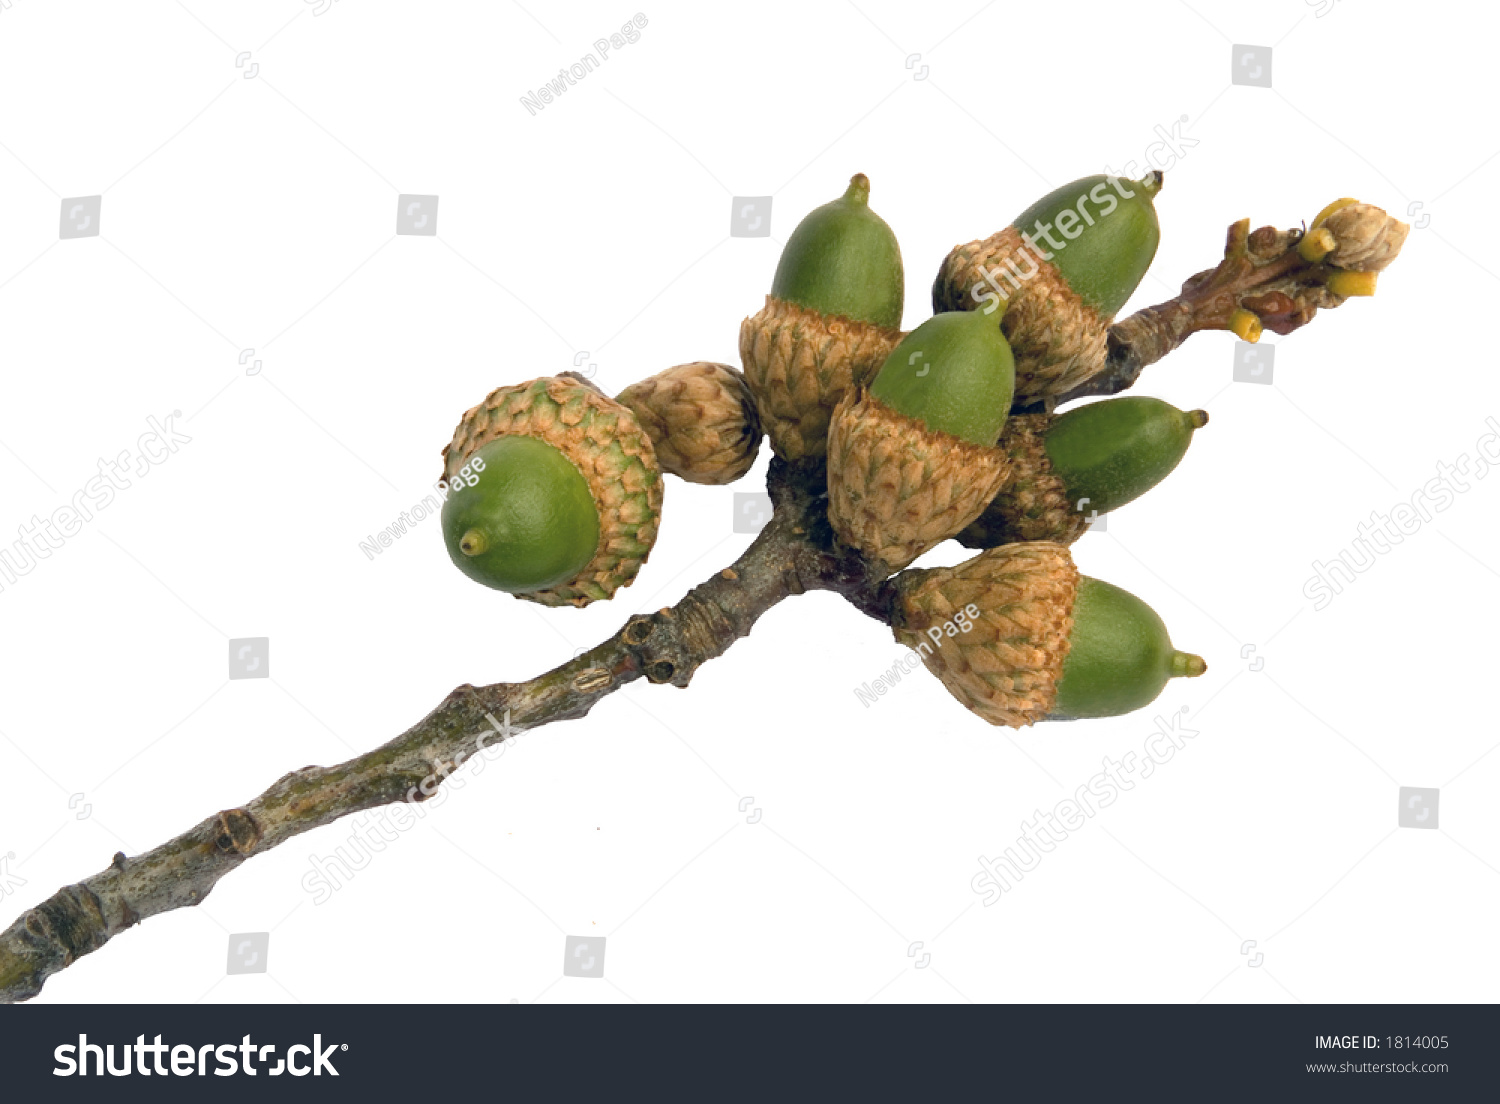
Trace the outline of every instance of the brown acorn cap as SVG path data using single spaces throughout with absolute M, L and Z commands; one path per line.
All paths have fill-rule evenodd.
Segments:
M 1378 272 L 1384 269 L 1397 257 L 1411 227 L 1389 215 L 1383 210 L 1367 203 L 1352 203 L 1329 214 L 1320 224 L 1334 234 L 1335 246 L 1323 259 L 1330 265 L 1348 270 Z
M 1005 484 L 977 520 L 958 534 L 956 539 L 967 548 L 991 548 L 1018 541 L 1053 541 L 1067 546 L 1077 540 L 1088 528 L 1087 516 L 1073 508 L 1067 488 L 1055 474 L 1045 448 L 1045 435 L 1055 416 L 1044 414 L 1010 416 L 1003 430 L 997 447 L 1008 454 L 1011 472 Z
M 741 372 L 727 365 L 702 361 L 679 365 L 631 385 L 619 394 L 616 400 L 631 409 L 652 440 L 658 462 L 663 470 L 691 482 L 716 486 L 742 478 L 754 463 L 762 435 L 754 398 Z
M 849 391 L 868 382 L 902 338 L 902 330 L 827 315 L 769 295 L 763 309 L 740 325 L 740 351 L 746 380 L 755 398 L 760 419 L 776 454 L 789 461 L 826 455 L 829 420 L 833 410 Z
M 543 377 L 517 385 L 500 387 L 464 414 L 450 443 L 443 449 L 445 481 L 451 481 L 472 454 L 491 441 L 506 435 L 531 436 L 557 447 L 585 477 L 599 515 L 599 539 L 594 557 L 573 580 L 545 589 L 515 596 L 550 606 L 569 604 L 580 607 L 611 596 L 632 581 L 647 558 L 658 533 L 664 483 L 651 440 L 630 409 L 577 378 Z
M 1049 396 L 1063 394 L 1106 369 L 1108 318 L 1103 318 L 1074 292 L 1054 266 L 1027 246 L 1017 228 L 1008 227 L 988 238 L 953 247 L 941 266 L 933 288 L 934 311 L 973 310 L 984 305 L 972 296 L 976 286 L 991 295 L 996 294 L 984 271 L 992 271 L 1007 305 L 1000 326 L 1014 353 L 1016 368 L 1015 406 L 1027 405 Z
M 1023 542 L 991 549 L 953 568 L 905 571 L 895 578 L 898 596 L 892 620 L 896 641 L 919 652 L 926 666 L 964 706 L 991 724 L 1017 728 L 1040 721 L 1051 712 L 1070 642 L 1079 575 L 1065 546 L 1050 542 Z M 965 609 L 971 605 L 979 611 L 976 618 Z M 928 630 L 941 627 L 936 640 Z
M 894 573 L 928 550 L 960 531 L 977 517 L 1005 481 L 1009 466 L 1005 453 L 995 447 L 977 445 L 947 433 L 930 430 L 924 424 L 865 394 L 862 388 L 846 395 L 833 414 L 828 441 L 829 519 L 840 538 Z

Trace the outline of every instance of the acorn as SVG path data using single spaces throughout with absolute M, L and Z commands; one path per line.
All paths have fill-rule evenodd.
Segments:
M 1059 415 L 1037 414 L 1012 416 L 1007 422 L 998 445 L 1010 458 L 1010 477 L 979 518 L 956 536 L 960 543 L 971 548 L 989 548 L 1017 541 L 1046 540 L 1070 545 L 1087 529 L 1093 515 L 1108 513 L 1140 497 L 1171 473 L 1183 458 L 1196 430 L 1207 424 L 1208 414 L 1201 410 L 1186 412 L 1156 398 L 1130 395 L 1086 404 Z
M 1053 542 L 1022 542 L 991 549 L 953 568 L 907 571 L 897 576 L 892 625 L 897 641 L 913 649 L 960 703 L 991 724 L 1020 728 L 1044 719 L 1076 719 L 1119 715 L 1141 708 L 1157 698 L 1170 678 L 1200 676 L 1207 668 L 1202 658 L 1175 649 L 1161 620 L 1144 602 L 1117 587 L 1079 574 L 1066 547 Z
M 753 396 L 741 372 L 727 365 L 700 361 L 674 367 L 627 387 L 616 400 L 630 408 L 651 439 L 659 465 L 665 471 L 690 482 L 719 486 L 740 479 L 753 465 L 763 436 Z
M 444 451 L 444 481 L 450 489 L 441 514 L 444 539 L 453 562 L 476 582 L 549 606 L 569 604 L 580 607 L 611 596 L 634 579 L 657 537 L 664 484 L 651 440 L 631 410 L 576 378 L 542 377 L 519 385 L 500 387 L 464 415 Z
M 1014 361 L 999 327 L 998 310 L 939 314 L 912 331 L 887 357 L 868 389 L 858 388 L 845 396 L 833 415 L 828 442 L 829 520 L 841 539 L 893 573 L 974 521 L 1005 482 L 1010 465 L 1005 453 L 995 446 L 1013 400 Z
M 741 323 L 739 345 L 745 376 L 756 401 L 760 420 L 776 454 L 790 461 L 825 455 L 830 414 L 848 392 L 868 381 L 899 341 L 904 297 L 904 273 L 899 246 L 889 226 L 868 207 L 870 182 L 863 174 L 855 174 L 843 196 L 810 212 L 795 228 L 783 249 L 764 309 Z
M 1138 285 L 1154 257 L 1161 232 L 1152 200 L 1162 185 L 1162 173 L 1154 171 L 1138 182 L 1105 175 L 1088 176 L 1055 190 L 1018 215 L 1012 225 L 986 239 L 954 247 L 942 264 L 932 289 L 934 311 L 971 310 L 995 301 L 1008 304 L 1002 326 L 1015 354 L 1017 369 L 1016 402 L 1022 406 L 1069 391 L 1106 368 L 1108 326 Z

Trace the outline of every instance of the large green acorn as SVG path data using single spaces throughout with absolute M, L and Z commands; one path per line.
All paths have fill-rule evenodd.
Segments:
M 1055 190 L 1018 215 L 1012 225 L 986 239 L 955 247 L 943 262 L 933 286 L 934 311 L 971 310 L 995 302 L 1008 303 L 1003 329 L 1015 352 L 1017 368 L 1016 402 L 1023 406 L 1070 390 L 1107 367 L 1107 327 L 1138 285 L 1156 253 L 1160 232 L 1153 201 L 1162 184 L 1162 174 L 1154 171 L 1138 182 L 1105 175 L 1088 176 Z
M 451 559 L 466 575 L 484 584 L 543 604 L 580 606 L 609 597 L 635 577 L 653 545 L 659 526 L 663 480 L 650 438 L 631 410 L 576 377 L 543 377 L 518 385 L 498 388 L 463 416 L 444 454 L 444 480 L 450 490 L 442 512 L 443 534 Z
M 783 250 L 764 309 L 741 324 L 740 349 L 745 376 L 757 403 L 759 418 L 776 453 L 788 460 L 825 455 L 830 413 L 850 390 L 867 382 L 899 340 L 904 296 L 904 272 L 898 243 L 889 226 L 868 205 L 870 185 L 864 174 L 855 174 L 843 196 L 814 210 L 794 229 Z
M 933 317 L 906 336 L 885 361 L 869 388 L 848 393 L 833 414 L 828 441 L 829 519 L 841 539 L 894 572 L 973 521 L 1006 481 L 1009 464 L 1005 453 L 994 446 L 1012 404 L 1015 362 L 999 328 L 999 312 L 949 312 Z
M 1058 415 L 1039 414 L 1012 416 L 1006 424 L 998 445 L 1010 458 L 1010 477 L 980 517 L 957 536 L 960 543 L 972 548 L 987 548 L 1022 540 L 1047 540 L 1070 544 L 1086 530 L 1093 515 L 1108 513 L 1140 497 L 1174 470 L 1188 450 L 1195 430 L 1207 424 L 1208 414 L 1201 410 L 1186 412 L 1156 398 L 1129 395 L 1087 404 Z
M 1173 677 L 1195 677 L 1207 670 L 1202 658 L 1175 649 L 1160 618 L 1143 602 L 1119 588 L 1079 575 L 1066 546 L 1037 540 L 990 549 L 953 568 L 904 571 L 897 578 L 892 624 L 897 641 L 918 651 L 926 665 L 962 704 L 989 723 L 1019 728 L 1044 719 L 1071 719 L 1120 715 L 1150 704 Z

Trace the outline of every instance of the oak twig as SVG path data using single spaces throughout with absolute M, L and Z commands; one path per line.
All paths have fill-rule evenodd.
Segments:
M 826 475 L 821 461 L 790 464 L 773 458 L 767 481 L 775 508 L 771 520 L 738 561 L 693 589 L 674 607 L 630 618 L 618 632 L 585 654 L 527 682 L 458 686 L 425 718 L 383 746 L 333 767 L 308 766 L 288 773 L 244 806 L 217 812 L 167 843 L 134 858 L 118 853 L 103 871 L 63 888 L 0 932 L 0 1003 L 28 1000 L 53 976 L 143 919 L 202 902 L 221 879 L 245 861 L 303 833 L 345 816 L 395 802 L 430 799 L 439 783 L 506 723 L 530 730 L 548 723 L 581 718 L 602 698 L 638 678 L 685 688 L 698 668 L 748 634 L 757 619 L 784 598 L 811 590 L 833 591 L 872 618 L 888 624 L 894 591 L 888 579 L 834 537 L 826 517 Z M 1201 329 L 1224 329 L 1237 308 L 1254 311 L 1275 333 L 1287 333 L 1310 320 L 1318 307 L 1343 302 L 1323 285 L 1322 266 L 1304 261 L 1295 247 L 1302 233 L 1264 228 L 1249 234 L 1247 221 L 1232 226 L 1223 263 L 1186 281 L 1181 295 L 1110 327 L 1108 370 L 1051 405 L 1083 396 L 1115 393 L 1132 385 L 1141 371 Z

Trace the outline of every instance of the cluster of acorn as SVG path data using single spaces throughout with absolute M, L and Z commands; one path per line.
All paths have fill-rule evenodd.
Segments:
M 836 534 L 885 575 L 896 574 L 895 636 L 924 652 L 924 662 L 960 702 L 990 723 L 1019 727 L 1043 719 L 1120 715 L 1155 700 L 1170 677 L 1203 674 L 1203 659 L 1175 650 L 1158 615 L 1125 590 L 1079 575 L 1068 551 L 1093 516 L 1117 509 L 1144 493 L 1176 467 L 1206 417 L 1145 396 L 1107 399 L 1057 415 L 1010 411 L 1066 392 L 1106 368 L 1108 325 L 1145 274 L 1160 238 L 1153 202 L 1162 178 L 1155 172 L 1139 182 L 1095 175 L 1058 188 L 993 237 L 953 248 L 933 284 L 934 316 L 907 334 L 900 330 L 905 288 L 901 251 L 889 226 L 868 205 L 869 181 L 857 174 L 842 197 L 813 211 L 796 227 L 783 250 L 764 309 L 740 325 L 743 372 L 705 361 L 673 367 L 610 398 L 577 376 L 546 377 L 496 390 L 464 416 L 444 454 L 446 479 L 477 455 L 485 462 L 476 486 L 456 482 L 442 513 L 444 535 L 453 563 L 477 582 L 549 605 L 587 605 L 632 582 L 654 543 L 662 504 L 662 471 L 706 485 L 732 482 L 750 470 L 764 433 L 783 460 L 826 465 L 829 519 Z M 907 571 L 915 558 L 951 537 L 982 552 L 958 567 Z M 973 628 L 959 635 L 927 633 L 972 604 L 981 611 Z M 1325 257 L 1339 247 L 1326 229 L 1313 244 Z

